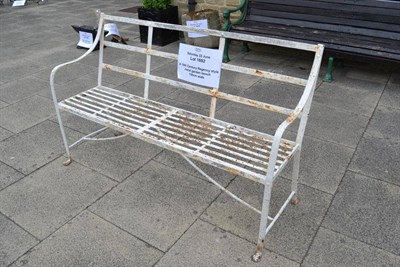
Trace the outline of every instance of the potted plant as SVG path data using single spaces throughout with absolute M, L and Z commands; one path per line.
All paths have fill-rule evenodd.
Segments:
M 138 15 L 139 19 L 161 22 L 169 23 L 174 24 L 178 24 L 178 6 L 171 6 L 171 0 L 141 0 L 143 6 L 138 8 Z M 154 28 L 153 33 L 153 39 L 152 44 L 163 46 L 173 42 L 179 40 L 179 32 L 171 30 L 165 29 Z M 142 43 L 147 43 L 148 27 L 144 26 L 140 26 L 140 39 Z

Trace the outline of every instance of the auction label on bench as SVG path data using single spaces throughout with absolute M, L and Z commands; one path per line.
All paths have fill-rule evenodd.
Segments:
M 178 78 L 189 82 L 201 85 L 208 87 L 217 88 L 219 87 L 220 78 L 223 52 L 215 49 L 211 49 L 183 44 L 181 43 L 179 47 L 178 64 L 177 70 Z

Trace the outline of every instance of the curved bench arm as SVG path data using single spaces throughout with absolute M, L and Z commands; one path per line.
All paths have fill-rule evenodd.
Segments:
M 319 71 L 322 59 L 324 49 L 323 45 L 319 44 L 316 51 L 314 60 L 313 64 L 308 81 L 305 87 L 303 95 L 300 99 L 298 104 L 292 114 L 284 121 L 280 124 L 275 133 L 271 149 L 267 173 L 266 178 L 266 183 L 271 182 L 272 184 L 272 179 L 278 154 L 278 150 L 280 145 L 282 136 L 287 128 L 289 126 L 302 114 L 300 123 L 296 139 L 296 143 L 301 146 L 307 120 L 310 109 L 313 96 L 318 78 Z
M 57 105 L 57 99 L 55 91 L 55 84 L 54 86 L 55 75 L 59 69 L 66 66 L 77 62 L 81 60 L 90 54 L 95 48 L 100 39 L 100 36 L 102 31 L 101 30 L 103 26 L 103 20 L 104 13 L 101 13 L 100 16 L 98 28 L 95 40 L 93 42 L 92 46 L 83 55 L 76 59 L 65 63 L 60 64 L 53 68 L 50 75 L 50 86 L 54 104 Z
M 248 0 L 243 0 L 237 7 L 230 9 L 224 10 L 223 15 L 225 21 L 223 26 L 222 29 L 224 31 L 229 31 L 232 25 L 235 25 L 241 23 L 245 18 L 247 14 L 247 12 Z M 236 11 L 240 11 L 241 13 L 240 17 L 236 20 L 232 22 L 230 18 L 231 13 L 238 12 Z

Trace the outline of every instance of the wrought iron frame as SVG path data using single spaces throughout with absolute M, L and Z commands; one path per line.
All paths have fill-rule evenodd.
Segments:
M 257 36 L 218 31 L 108 15 L 100 13 L 98 33 L 91 48 L 79 58 L 57 66 L 52 71 L 50 77 L 50 86 L 62 137 L 68 158 L 64 165 L 71 163 L 70 148 L 85 140 L 109 140 L 129 135 L 149 142 L 178 153 L 194 168 L 220 189 L 247 207 L 261 215 L 256 253 L 251 257 L 255 261 L 260 261 L 265 244 L 265 237 L 289 203 L 297 204 L 299 200 L 297 194 L 301 147 L 322 58 L 324 48 L 321 44 L 316 45 Z M 309 78 L 303 79 L 261 70 L 227 64 L 222 64 L 222 69 L 275 80 L 304 87 L 304 91 L 295 109 L 291 109 L 253 100 L 219 91 L 219 88 L 208 88 L 157 76 L 151 74 L 151 57 L 154 56 L 177 60 L 179 55 L 152 49 L 153 28 L 160 28 L 205 34 L 220 37 L 219 50 L 223 51 L 227 38 L 237 40 L 278 46 L 314 52 L 315 55 Z M 277 129 L 273 136 L 214 119 L 217 99 L 223 99 L 262 109 L 268 111 L 277 112 L 288 116 Z M 56 95 L 54 79 L 58 69 L 81 60 L 91 53 L 100 40 L 98 79 L 98 86 L 59 102 Z M 209 117 L 204 116 L 159 103 L 148 99 L 150 81 L 155 81 L 211 96 Z M 264 185 L 264 191 L 261 211 L 230 192 L 193 163 L 193 159 L 200 161 L 250 179 Z M 148 26 L 148 40 L 146 48 L 109 42 L 104 40 L 103 28 L 104 20 L 144 26 Z M 68 145 L 60 113 L 61 109 L 101 124 L 106 127 L 85 136 L 72 145 Z M 145 72 L 141 72 L 103 63 L 103 45 L 147 55 Z M 102 85 L 103 70 L 109 70 L 132 75 L 145 80 L 143 97 L 138 97 L 106 87 Z M 294 159 L 291 192 L 275 216 L 269 216 L 269 211 L 273 182 L 291 159 Z M 296 140 L 292 141 L 281 138 L 284 132 L 296 119 L 300 119 Z M 116 129 L 124 134 L 121 136 L 102 138 L 93 137 L 108 128 Z

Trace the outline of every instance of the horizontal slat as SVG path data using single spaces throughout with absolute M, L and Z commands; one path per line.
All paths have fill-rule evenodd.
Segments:
M 294 110 L 258 101 L 252 100 L 242 97 L 224 93 L 222 92 L 193 85 L 186 83 L 173 80 L 149 74 L 149 75 L 145 74 L 145 73 L 116 66 L 108 64 L 103 64 L 104 69 L 118 72 L 158 82 L 170 85 L 175 87 L 182 88 L 203 94 L 218 98 L 223 99 L 242 104 L 266 110 L 283 114 L 288 115 L 292 114 Z
M 318 23 L 326 27 L 333 25 L 349 26 L 356 27 L 366 30 L 377 30 L 384 31 L 388 34 L 391 32 L 396 33 L 394 32 L 400 33 L 400 24 L 382 23 L 383 22 L 368 21 L 359 19 L 338 17 L 337 13 L 329 16 L 318 13 L 302 14 L 301 10 L 285 11 L 278 11 L 267 9 L 259 9 L 255 3 L 253 7 L 252 5 L 251 14 L 247 18 L 247 20 L 253 21 L 268 22 L 265 18 L 272 18 L 285 19 L 289 22 L 283 24 L 288 24 L 291 20 L 306 22 L 313 22 Z M 316 25 L 314 29 L 323 29 Z
M 305 86 L 307 81 L 307 80 L 290 76 L 280 74 L 261 70 L 248 68 L 229 64 L 222 63 L 222 69 L 250 75 L 255 76 L 271 79 L 292 84 Z M 111 47 L 141 53 L 171 59 L 178 60 L 178 55 L 161 51 L 151 49 L 135 47 L 133 46 L 120 44 L 107 41 L 106 40 L 105 45 Z
M 306 28 L 310 29 L 314 31 L 320 30 L 327 31 L 339 34 L 343 34 L 362 35 L 372 37 L 376 37 L 395 40 L 400 40 L 400 33 L 378 30 L 350 26 L 331 24 L 321 23 L 315 22 L 303 21 L 291 19 L 269 18 L 270 17 L 252 15 L 247 17 L 247 21 L 251 21 L 269 24 L 273 24 L 284 25 L 291 27 L 297 27 Z M 397 26 L 400 27 L 400 25 Z
M 324 9 L 338 11 L 348 11 L 350 10 L 355 13 L 371 14 L 375 15 L 390 16 L 399 17 L 398 9 L 390 8 L 373 7 L 354 4 L 350 2 L 346 4 L 334 1 L 330 2 L 326 2 L 310 0 L 287 0 L 283 1 L 279 0 L 257 0 L 252 2 L 265 3 L 282 5 L 287 6 L 292 6 L 296 7 L 299 6 L 309 8 Z M 397 7 L 400 3 L 393 2 L 393 6 Z
M 205 34 L 207 35 L 244 41 L 255 42 L 262 44 L 265 44 L 290 48 L 308 51 L 317 51 L 317 45 L 308 44 L 299 42 L 282 40 L 268 37 L 254 36 L 246 34 L 242 34 L 208 29 L 171 24 L 152 21 L 141 20 L 137 19 L 108 15 L 104 15 L 104 19 L 108 21 L 112 21 L 145 26 L 150 26 L 158 28 L 176 30 L 184 32 L 192 32 Z
M 400 41 L 393 40 L 389 41 L 384 39 L 353 35 L 343 33 L 339 35 L 326 31 L 316 31 L 299 27 L 289 27 L 282 25 L 268 24 L 251 22 L 246 22 L 240 25 L 236 26 L 231 30 L 238 31 L 243 31 L 261 34 L 261 35 L 266 34 L 279 37 L 279 38 L 308 40 L 310 42 L 314 42 L 317 40 L 326 46 L 326 48 L 331 48 L 333 44 L 337 47 L 341 46 L 344 47 L 352 47 L 361 49 L 370 50 L 370 53 L 376 53 L 381 52 L 390 54 L 399 54 Z

